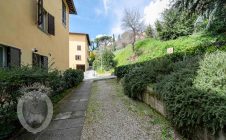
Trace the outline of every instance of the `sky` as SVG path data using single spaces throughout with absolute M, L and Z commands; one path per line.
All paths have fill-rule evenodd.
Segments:
M 104 35 L 111 35 L 115 34 L 116 36 L 122 33 L 123 33 L 123 29 L 121 27 L 121 22 L 123 15 L 123 13 L 125 9 L 136 9 L 140 11 L 140 13 L 143 17 L 143 19 L 146 25 L 150 25 L 149 24 L 153 25 L 156 20 L 161 18 L 161 14 L 164 10 L 165 9 L 169 7 L 169 1 L 171 0 L 74 0 L 75 5 L 78 13 L 78 15 L 70 15 L 70 32 L 74 32 L 85 33 L 89 34 L 91 40 L 95 39 L 97 36 Z

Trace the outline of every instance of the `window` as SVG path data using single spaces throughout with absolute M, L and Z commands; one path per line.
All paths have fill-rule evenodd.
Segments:
M 44 56 L 34 53 L 32 54 L 33 64 L 32 63 L 33 67 L 37 67 L 45 69 L 48 69 L 48 57 Z
M 77 45 L 77 50 L 80 51 L 81 51 L 81 45 Z
M 41 24 L 39 24 L 39 27 L 42 31 L 47 32 L 48 30 L 48 14 L 43 8 L 42 17 L 41 16 L 42 20 Z
M 53 16 L 46 11 L 43 7 L 43 0 L 39 0 L 38 3 L 38 27 L 43 31 L 52 35 L 55 35 L 55 21 Z
M 75 58 L 75 60 L 81 60 L 81 55 L 76 55 Z
M 62 1 L 62 21 L 65 26 L 66 24 L 66 6 L 63 0 Z
M 11 47 L 3 46 L 5 45 L 0 45 L 0 67 L 20 67 L 21 61 L 21 51 L 19 49 Z

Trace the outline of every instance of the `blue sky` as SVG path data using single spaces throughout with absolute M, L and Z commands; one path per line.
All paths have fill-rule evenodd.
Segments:
M 78 13 L 78 15 L 71 15 L 70 18 L 70 32 L 76 32 L 87 33 L 89 34 L 91 39 L 94 39 L 96 36 L 104 34 L 110 35 L 115 34 L 117 35 L 123 32 L 121 28 L 121 17 L 122 19 L 124 9 L 132 8 L 139 9 L 141 14 L 144 16 L 144 20 L 146 24 L 153 24 L 156 19 L 160 18 L 160 14 L 163 10 L 163 9 L 167 8 L 168 2 L 170 0 L 74 0 L 75 5 Z

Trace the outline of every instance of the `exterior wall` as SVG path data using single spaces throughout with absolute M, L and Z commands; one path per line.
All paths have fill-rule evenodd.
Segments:
M 21 57 L 21 61 L 22 65 L 32 64 L 32 49 L 35 48 L 39 51 L 37 53 L 48 57 L 49 61 L 49 64 L 54 62 L 53 67 L 62 70 L 69 68 L 69 58 L 68 60 L 69 52 L 69 47 L 68 49 L 69 43 L 69 36 L 68 38 L 69 30 L 69 10 L 67 6 L 67 26 L 63 25 L 62 20 L 62 0 L 43 0 L 45 10 L 49 13 L 54 16 L 55 20 L 55 36 L 50 35 L 44 32 L 38 28 L 37 23 L 37 0 L 22 0 L 18 1 L 12 0 L 1 0 L 0 3 L 1 14 L 0 27 L 0 44 L 14 47 L 20 49 L 22 53 Z
M 88 61 L 89 54 L 88 52 L 89 44 L 88 46 L 88 41 L 86 35 L 82 35 L 70 34 L 69 39 L 70 40 L 69 47 L 69 67 L 75 69 L 76 69 L 76 65 L 85 65 L 85 69 L 87 70 L 89 66 Z M 76 54 L 77 55 L 81 55 L 81 61 L 75 59 Z M 77 45 L 81 45 L 81 51 L 78 51 L 77 49 Z

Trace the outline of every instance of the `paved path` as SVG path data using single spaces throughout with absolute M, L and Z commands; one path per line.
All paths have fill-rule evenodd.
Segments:
M 87 114 L 84 127 L 83 128 L 83 134 L 81 138 L 84 140 L 143 140 L 161 140 L 161 129 L 160 125 L 150 125 L 150 121 L 152 121 L 152 118 L 144 118 L 135 113 L 130 111 L 127 105 L 126 106 L 122 99 L 125 95 L 122 94 L 123 90 L 120 84 L 118 84 L 116 80 L 100 80 L 102 81 L 97 81 L 93 83 L 92 92 L 89 102 Z M 126 101 L 132 101 L 130 98 Z
M 88 99 L 91 91 L 92 81 L 85 81 L 67 97 L 61 102 L 60 103 L 58 112 L 60 112 L 56 116 L 52 121 L 48 128 L 42 132 L 36 135 L 34 135 L 30 133 L 26 133 L 17 138 L 19 140 L 79 140 L 81 136 L 83 126 L 85 117 L 85 114 L 88 102 Z

